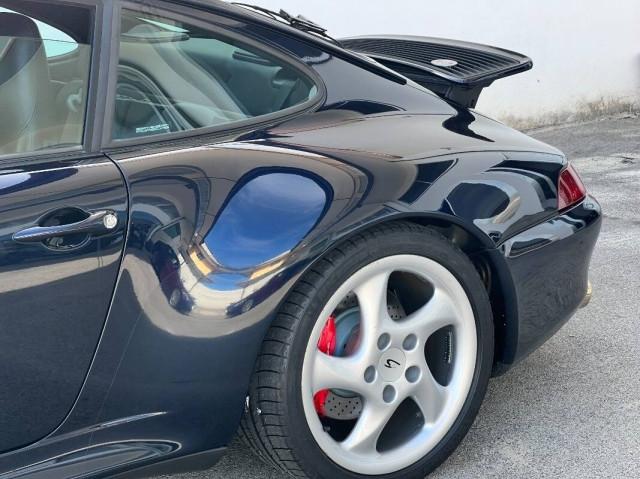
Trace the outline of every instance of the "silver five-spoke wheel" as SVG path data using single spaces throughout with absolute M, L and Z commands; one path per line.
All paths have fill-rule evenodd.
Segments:
M 311 335 L 304 358 L 302 377 L 302 390 L 305 415 L 314 438 L 325 453 L 335 462 L 346 469 L 363 474 L 383 474 L 399 470 L 415 462 L 429 452 L 447 433 L 458 416 L 471 386 L 476 360 L 476 329 L 473 310 L 464 289 L 451 272 L 431 259 L 412 255 L 398 255 L 380 259 L 360 269 L 337 290 L 320 315 Z M 356 297 L 359 313 L 356 346 L 339 356 L 328 354 L 319 347 L 321 336 L 327 325 L 327 318 L 335 318 L 335 311 L 350 294 Z M 360 402 L 359 413 L 349 426 L 350 430 L 333 435 L 314 399 L 323 390 L 343 398 L 351 396 L 354 403 Z M 424 304 L 406 316 L 394 319 L 390 313 L 389 302 L 400 302 L 392 282 L 401 283 L 401 277 L 424 282 Z M 450 368 L 444 379 L 436 377 L 428 361 L 429 339 L 438 332 L 446 332 L 442 337 L 445 347 L 438 347 Z M 416 408 L 413 414 L 402 414 L 401 407 L 407 408 L 405 400 L 412 400 Z M 383 432 L 388 428 L 393 430 L 381 441 Z M 337 338 L 338 342 L 348 340 L 353 342 L 353 338 Z M 390 424 L 394 419 L 398 424 Z

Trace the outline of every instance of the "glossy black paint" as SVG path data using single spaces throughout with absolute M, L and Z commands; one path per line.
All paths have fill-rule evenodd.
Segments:
M 500 250 L 507 260 L 507 264 L 513 278 L 519 321 L 510 323 L 508 327 L 518 328 L 517 341 L 509 341 L 508 346 L 503 353 L 504 362 L 501 367 L 532 352 L 559 329 L 571 316 L 582 301 L 587 287 L 589 261 L 600 231 L 601 221 L 600 207 L 594 197 L 587 197 L 580 205 L 533 227 L 509 239 L 501 245 Z
M 62 162 L 55 160 L 0 165 L 0 264 L 2 312 L 0 342 L 0 424 L 0 451 L 18 448 L 42 438 L 60 424 L 72 407 L 84 380 L 104 322 L 118 272 L 127 220 L 127 200 L 124 182 L 117 168 L 105 157 Z M 55 223 L 71 213 L 67 209 L 70 205 L 88 212 L 104 209 L 116 210 L 121 224 L 114 232 L 98 236 L 80 234 L 33 244 L 18 243 L 12 239 L 13 233 L 32 226 Z
M 38 440 L 29 446 L 0 455 L 0 477 L 68 477 L 71 472 L 101 477 L 225 447 L 237 428 L 256 355 L 272 317 L 298 277 L 337 242 L 380 221 L 407 220 L 438 227 L 488 272 L 498 334 L 497 371 L 512 365 L 552 334 L 575 310 L 585 293 L 589 258 L 599 230 L 601 210 L 592 197 L 566 212 L 557 213 L 557 179 L 566 161 L 558 151 L 472 111 L 451 105 L 413 83 L 406 84 L 350 62 L 350 57 L 308 37 L 216 3 L 192 2 L 209 8 L 196 13 L 200 19 L 282 49 L 320 75 L 326 92 L 309 111 L 234 130 L 133 147 L 104 149 L 112 163 L 100 156 L 91 160 L 61 160 L 53 165 L 27 159 L 2 167 L 0 205 L 2 274 L 21 272 L 28 281 L 22 298 L 35 294 L 37 265 L 59 270 L 70 262 L 94 258 L 86 277 L 76 268 L 62 286 L 74 302 L 50 302 L 59 292 L 48 278 L 46 294 L 36 299 L 37 316 L 18 310 L 7 316 L 7 293 L 2 292 L 3 320 L 15 323 L 15 335 L 0 339 L 12 349 L 10 375 L 34 357 L 34 349 L 59 353 L 52 374 L 74 374 L 68 385 L 57 380 L 48 395 L 57 412 L 35 411 L 40 401 L 21 409 L 13 387 L 0 397 L 0 406 L 12 408 L 17 417 L 13 427 L 19 436 L 18 421 L 33 418 L 35 430 L 12 446 Z M 92 210 L 108 207 L 117 211 L 125 225 L 129 198 L 127 239 L 119 264 L 125 229 L 56 256 L 40 244 L 37 249 L 11 243 L 11 234 L 30 225 L 59 202 Z M 44 334 L 41 323 L 30 329 L 23 322 L 41 319 L 52 304 L 65 309 L 64 324 L 54 323 Z M 22 184 L 10 179 L 26 171 L 31 177 Z M 100 307 L 87 307 L 85 297 L 100 301 Z M 16 339 L 28 341 L 29 350 L 16 346 Z M 106 322 L 96 349 L 96 343 L 106 314 Z M 61 337 L 65 347 L 55 350 Z

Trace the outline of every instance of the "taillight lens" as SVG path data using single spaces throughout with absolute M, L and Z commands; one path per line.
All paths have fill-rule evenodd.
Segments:
M 570 163 L 567 168 L 562 171 L 560 175 L 558 187 L 558 209 L 563 210 L 580 202 L 586 197 L 586 189 L 578 174 Z

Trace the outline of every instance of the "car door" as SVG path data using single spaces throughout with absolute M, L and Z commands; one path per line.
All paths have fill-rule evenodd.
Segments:
M 61 423 L 72 408 L 84 381 L 101 333 L 117 277 L 127 224 L 127 193 L 124 181 L 117 167 L 104 154 L 91 152 L 92 115 L 86 112 L 94 110 L 92 88 L 97 77 L 94 69 L 96 48 L 91 35 L 100 19 L 98 6 L 84 0 L 74 2 L 0 1 L 0 452 L 16 449 L 45 437 Z

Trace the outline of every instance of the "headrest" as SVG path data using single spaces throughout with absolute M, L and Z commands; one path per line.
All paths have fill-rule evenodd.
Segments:
M 28 38 L 42 40 L 36 23 L 30 18 L 23 15 L 9 12 L 0 12 L 0 36 L 22 38 Z
M 23 15 L 6 12 L 0 12 L 0 36 L 10 38 L 4 51 L 0 52 L 0 85 L 4 84 L 20 72 L 34 57 L 39 56 L 41 61 L 46 61 L 44 54 L 43 43 L 36 24 L 33 20 Z
M 48 96 L 49 80 L 48 65 L 44 47 L 36 23 L 29 18 L 19 14 L 2 12 L 0 16 L 0 36 L 9 39 L 0 53 L 0 121 L 0 152 L 11 152 L 20 151 L 18 144 L 29 134 L 38 130 L 42 115 L 37 112 L 37 106 Z M 36 147 L 35 143 L 25 148 Z

